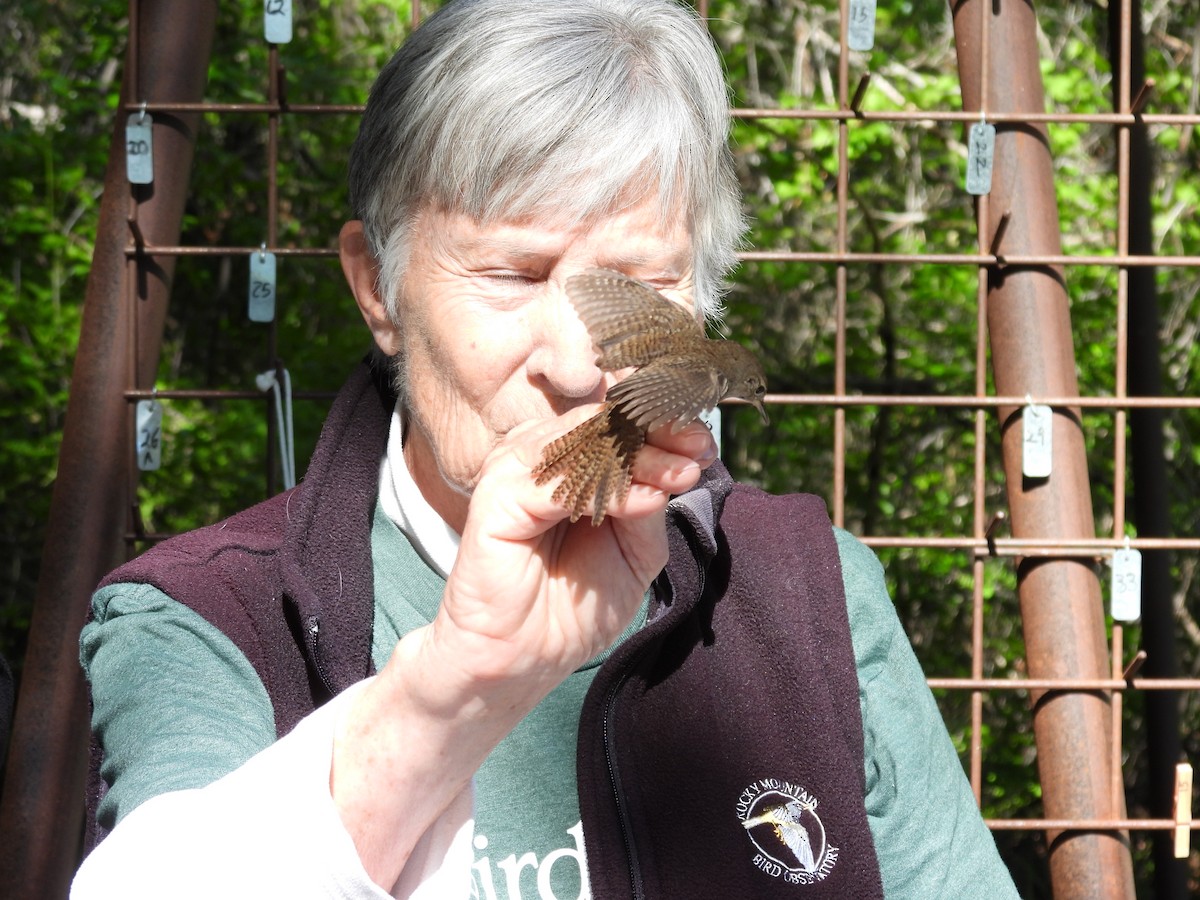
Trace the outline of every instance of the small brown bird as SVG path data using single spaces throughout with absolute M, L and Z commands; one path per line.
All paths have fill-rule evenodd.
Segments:
M 563 478 L 552 497 L 570 511 L 572 523 L 590 509 L 593 526 L 602 524 L 608 502 L 616 495 L 619 503 L 627 497 L 631 482 L 631 467 L 648 431 L 670 423 L 676 432 L 728 396 L 753 403 L 766 423 L 767 418 L 762 399 L 766 389 L 764 372 L 758 360 L 740 344 L 707 338 L 702 325 L 686 310 L 643 283 L 614 271 L 596 269 L 571 277 L 566 284 L 567 294 L 592 338 L 598 356 L 597 365 L 608 372 L 636 366 L 636 370 L 609 390 L 602 410 L 570 432 L 548 444 L 532 474 L 539 486 L 562 474 Z

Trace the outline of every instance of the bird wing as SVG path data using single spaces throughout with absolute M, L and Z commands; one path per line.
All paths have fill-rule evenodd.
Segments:
M 673 430 L 678 430 L 695 419 L 703 412 L 715 406 L 724 396 L 726 385 L 722 375 L 710 367 L 656 362 L 642 367 L 608 390 L 606 399 L 642 429 L 650 430 L 674 421 Z
M 703 335 L 703 327 L 688 311 L 642 282 L 611 270 L 594 269 L 569 278 L 566 285 L 567 293 L 601 356 L 598 365 L 605 371 L 644 365 L 661 353 L 663 340 L 670 335 L 682 332 Z

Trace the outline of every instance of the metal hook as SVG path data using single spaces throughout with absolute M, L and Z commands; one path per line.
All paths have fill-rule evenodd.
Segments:
M 1131 689 L 1132 687 L 1132 681 L 1148 658 L 1147 652 L 1143 649 L 1140 649 L 1126 667 L 1121 677 Z
M 999 248 L 1002 240 L 1011 218 L 1011 210 L 1005 210 L 997 223 L 996 229 L 993 235 L 989 250 L 991 255 L 999 259 Z
M 871 76 L 870 72 L 865 72 L 860 78 L 850 104 L 851 110 L 857 115 L 861 112 L 860 108 L 867 88 L 870 82 Z
M 1130 113 L 1135 116 L 1140 115 L 1145 104 L 1148 100 L 1156 85 L 1155 79 L 1149 78 L 1144 81 L 1130 107 Z
M 134 239 L 136 251 L 139 255 L 143 253 L 146 243 L 137 219 L 131 216 L 127 220 L 128 227 Z
M 262 242 L 260 246 L 260 262 L 265 262 L 265 257 L 267 245 L 266 242 Z
M 147 114 L 147 103 L 144 99 L 140 106 L 138 124 L 143 124 Z
M 995 538 L 995 532 L 998 526 L 1006 520 L 1006 513 L 1002 510 L 997 510 L 985 531 L 985 538 L 987 543 L 990 556 L 995 557 L 997 554 Z

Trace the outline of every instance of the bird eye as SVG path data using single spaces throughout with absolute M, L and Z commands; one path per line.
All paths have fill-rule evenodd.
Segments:
M 765 385 L 760 384 L 756 387 L 755 392 L 756 396 L 763 396 L 766 391 Z

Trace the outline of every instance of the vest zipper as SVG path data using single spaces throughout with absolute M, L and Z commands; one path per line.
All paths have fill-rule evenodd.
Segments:
M 606 764 L 617 809 L 622 841 L 625 851 L 629 878 L 634 900 L 644 900 L 645 896 L 626 800 L 621 787 L 615 755 L 615 739 L 611 724 L 618 694 L 646 653 L 643 649 L 633 659 L 617 681 L 609 690 L 605 700 L 602 733 Z
M 602 733 L 606 764 L 618 813 L 618 818 L 626 859 L 633 900 L 645 900 L 645 890 L 640 870 L 633 832 L 625 796 L 621 788 L 615 750 L 615 736 L 611 725 L 619 692 L 649 652 L 649 645 L 644 645 L 635 655 L 618 679 L 609 690 L 605 699 Z M 697 558 L 698 584 L 697 599 L 703 596 L 705 584 L 705 568 Z
M 331 698 L 339 693 L 334 689 L 323 667 L 318 652 L 318 642 L 320 626 L 319 618 L 311 615 L 306 622 L 306 634 L 308 646 L 314 669 L 319 679 Z

